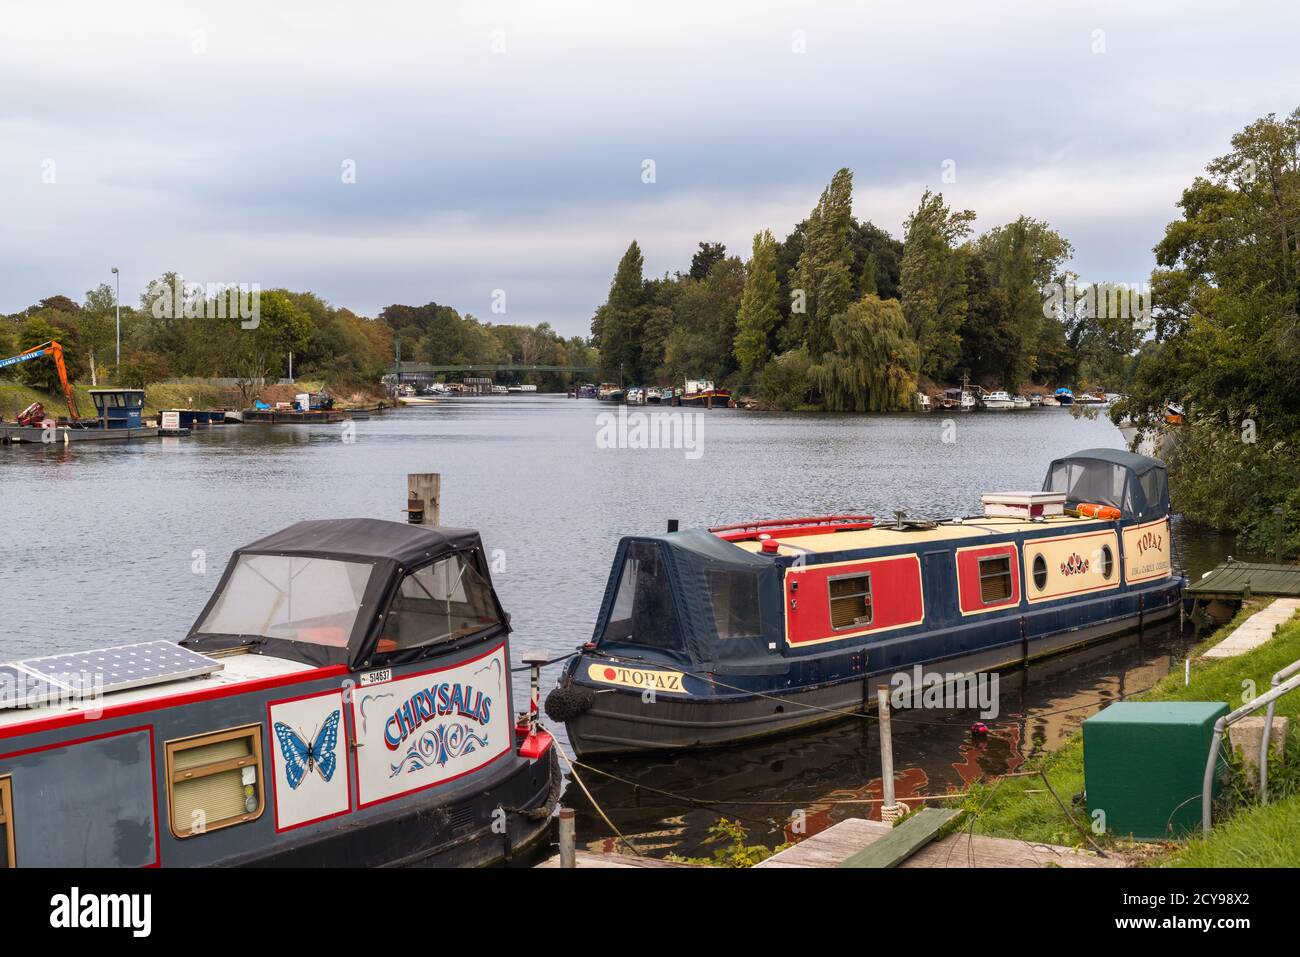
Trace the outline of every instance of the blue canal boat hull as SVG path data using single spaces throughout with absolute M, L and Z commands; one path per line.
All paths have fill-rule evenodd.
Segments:
M 788 670 L 776 675 L 686 675 L 685 686 L 693 692 L 690 697 L 658 692 L 649 701 L 645 692 L 586 681 L 577 676 L 584 662 L 606 660 L 644 669 L 653 665 L 646 657 L 605 659 L 588 652 L 567 670 L 561 685 L 589 693 L 590 708 L 566 721 L 567 734 L 576 752 L 585 756 L 729 746 L 844 719 L 845 715 L 875 708 L 875 688 L 891 676 L 919 664 L 928 671 L 955 673 L 997 672 L 1061 654 L 1179 616 L 1183 581 L 1180 577 L 1142 591 L 1091 600 L 1092 608 L 1051 609 L 1025 616 L 1026 637 L 1021 636 L 1020 617 L 908 639 L 790 659 Z M 1055 626 L 1058 621 L 1102 612 L 1105 605 L 1111 617 L 1065 628 Z M 1035 627 L 1057 630 L 1036 632 Z

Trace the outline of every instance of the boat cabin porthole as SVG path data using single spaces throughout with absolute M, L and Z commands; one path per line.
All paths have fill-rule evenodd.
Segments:
M 1101 569 L 1104 579 L 1110 579 L 1113 572 L 1113 553 L 1109 545 L 1104 545 L 1101 550 Z
M 1040 591 L 1044 590 L 1046 586 L 1048 573 L 1046 562 L 1042 554 L 1035 555 L 1033 566 L 1033 578 L 1036 589 Z

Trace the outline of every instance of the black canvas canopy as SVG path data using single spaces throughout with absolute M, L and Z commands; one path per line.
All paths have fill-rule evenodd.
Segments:
M 1068 508 L 1084 502 L 1117 507 L 1125 519 L 1143 519 L 1163 517 L 1169 510 L 1167 476 L 1165 466 L 1160 460 L 1117 449 L 1098 448 L 1081 451 L 1052 462 L 1043 487 L 1044 491 L 1066 492 Z
M 352 668 L 369 666 L 383 623 L 380 617 L 396 594 L 405 574 L 456 553 L 490 589 L 490 576 L 477 530 L 420 526 L 374 519 L 356 518 L 300 522 L 234 551 L 217 588 L 182 645 L 204 652 L 248 644 L 252 650 L 317 665 L 346 664 Z M 502 630 L 508 621 L 493 593 L 490 599 Z M 426 650 L 403 658 L 420 657 Z
M 770 558 L 753 554 L 702 529 L 693 529 L 656 536 L 623 538 L 620 542 L 596 626 L 594 641 L 611 654 L 625 647 L 629 656 L 649 647 L 698 671 L 706 671 L 725 661 L 733 673 L 746 670 L 746 664 L 761 672 L 781 663 L 779 655 L 783 633 L 781 572 Z

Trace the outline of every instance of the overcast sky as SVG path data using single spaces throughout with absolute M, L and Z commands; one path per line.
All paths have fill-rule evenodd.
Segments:
M 0 24 L 0 311 L 13 312 L 56 292 L 77 298 L 121 266 L 123 302 L 135 302 L 148 280 L 171 268 L 193 281 L 255 283 L 309 290 L 366 316 L 389 304 L 437 301 L 497 322 L 550 322 L 564 334 L 583 334 L 630 239 L 641 242 L 649 275 L 687 268 L 697 241 L 716 240 L 747 257 L 752 233 L 768 227 L 780 238 L 805 216 L 838 166 L 855 172 L 855 213 L 901 237 L 903 221 L 927 185 L 977 214 L 981 231 L 1023 213 L 1047 220 L 1075 245 L 1074 269 L 1090 281 L 1142 282 L 1181 191 L 1237 130 L 1267 112 L 1287 113 L 1300 104 L 1300 10 L 1288 4 L 1133 3 L 1009 2 L 796 3 L 608 0 L 591 3 L 314 2 L 122 3 L 2 0 Z M 506 315 L 490 311 L 495 289 L 505 290 Z M 655 182 L 643 183 L 643 161 L 654 160 Z

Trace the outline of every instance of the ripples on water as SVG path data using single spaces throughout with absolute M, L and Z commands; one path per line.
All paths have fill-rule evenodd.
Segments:
M 181 638 L 204 605 L 232 549 L 301 519 L 368 516 L 403 521 L 407 472 L 441 472 L 443 522 L 479 528 L 487 549 L 501 549 L 494 579 L 515 628 L 513 652 L 535 645 L 560 655 L 589 638 L 616 542 L 621 535 L 660 532 L 671 517 L 688 527 L 784 515 L 860 511 L 942 518 L 979 512 L 981 491 L 1040 487 L 1050 459 L 1089 447 L 1121 447 L 1122 437 L 1106 418 L 1076 419 L 1062 409 L 956 415 L 954 441 L 945 442 L 944 416 L 843 416 L 713 411 L 703 413 L 703 457 L 689 460 L 682 450 L 597 449 L 596 415 L 609 409 L 590 400 L 513 396 L 446 401 L 355 423 L 355 443 L 347 443 L 341 426 L 231 426 L 142 444 L 0 448 L 0 660 L 133 641 Z M 1183 648 L 1173 635 L 1049 672 L 1037 667 L 1004 714 L 1023 713 L 977 746 L 969 741 L 969 713 L 925 714 L 927 725 L 897 722 L 895 748 L 906 789 L 958 786 L 972 773 L 1005 770 L 1060 741 L 1090 710 L 1036 718 L 1035 713 L 1104 699 L 1151 683 Z M 870 722 L 851 723 L 739 751 L 612 762 L 634 778 L 664 789 L 711 796 L 761 793 L 781 802 L 797 794 L 806 809 L 833 792 L 856 795 L 880 784 Z M 588 781 L 622 828 L 655 834 L 664 847 L 692 849 L 717 813 L 654 803 L 621 784 Z M 1215 565 L 1231 547 L 1228 540 L 1178 525 L 1175 529 L 1175 560 L 1193 576 Z M 756 839 L 780 838 L 782 810 L 750 819 Z M 584 813 L 579 834 L 596 836 L 605 830 L 599 819 Z M 822 818 L 841 817 L 846 806 L 826 804 Z

